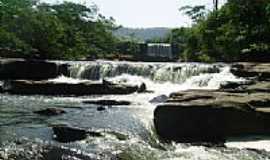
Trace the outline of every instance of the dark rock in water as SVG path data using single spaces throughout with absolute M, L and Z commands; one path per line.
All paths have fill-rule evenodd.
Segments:
M 231 72 L 235 75 L 239 77 L 250 78 L 250 77 L 254 77 L 261 81 L 265 81 L 270 80 L 270 64 L 268 63 L 237 63 L 233 65 L 232 66 Z
M 101 137 L 102 135 L 102 134 L 97 132 L 89 131 L 79 128 L 64 126 L 55 126 L 52 128 L 55 135 L 56 136 L 55 139 L 56 140 L 60 142 L 66 143 L 70 142 L 79 141 L 84 139 L 88 137 L 86 136 Z
M 157 134 L 163 139 L 166 140 L 182 142 L 222 142 L 228 137 L 263 134 L 270 135 L 270 106 L 268 103 L 270 100 L 270 96 L 262 92 L 252 93 L 249 94 L 245 93 L 232 93 L 220 91 L 186 91 L 184 92 L 174 93 L 167 102 L 158 106 L 157 107 L 154 112 L 154 122 Z
M 129 94 L 133 93 L 137 91 L 137 86 L 132 86 L 117 84 L 109 85 L 105 85 L 101 83 L 85 82 L 78 83 L 76 84 L 64 83 L 48 81 L 39 81 L 19 80 L 12 80 L 8 81 L 4 81 L 4 90 L 5 91 L 12 94 L 33 95 L 37 94 L 38 95 L 78 95 L 76 96 L 85 95 L 100 95 L 117 94 L 121 95 L 122 94 Z
M 165 95 L 162 95 L 158 96 L 149 101 L 151 103 L 161 103 L 167 101 L 169 97 Z
M 21 79 L 38 80 L 54 78 L 62 74 L 67 76 L 68 65 L 65 64 L 59 65 L 55 63 L 46 61 L 37 60 L 33 60 L 13 59 L 4 59 L 0 60 L 0 79 L 6 80 L 9 79 Z
M 99 106 L 98 108 L 97 106 L 97 111 L 105 111 L 107 109 L 103 106 Z
M 132 103 L 128 101 L 123 101 L 109 100 L 89 100 L 88 101 L 84 101 L 82 102 L 86 104 L 90 104 L 103 105 L 108 106 L 119 105 L 117 106 L 124 105 L 129 105 Z
M 0 93 L 4 93 L 4 90 L 2 85 L 0 83 Z
M 34 113 L 47 116 L 55 116 L 60 115 L 66 113 L 64 110 L 56 108 L 47 108 L 47 109 L 36 111 L 34 111 Z
M 102 84 L 107 85 L 113 85 L 115 84 L 111 82 L 104 79 L 102 80 Z
M 221 84 L 220 89 L 240 89 L 248 85 L 255 84 L 255 81 L 240 81 L 238 82 L 227 82 L 223 84 Z
M 144 83 L 142 83 L 138 88 L 137 92 L 140 93 L 141 93 L 145 92 L 147 88 L 146 89 L 146 84 Z

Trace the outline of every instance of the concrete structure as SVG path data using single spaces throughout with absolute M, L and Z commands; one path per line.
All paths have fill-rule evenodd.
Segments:
M 173 59 L 172 48 L 171 44 L 165 43 L 148 43 L 147 46 L 147 56 L 154 57 L 162 57 L 166 58 Z

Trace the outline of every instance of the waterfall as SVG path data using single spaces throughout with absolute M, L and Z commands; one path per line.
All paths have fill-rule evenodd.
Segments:
M 178 83 L 178 84 L 182 83 L 187 79 L 193 76 L 197 76 L 203 73 L 219 73 L 224 65 L 218 64 L 213 65 L 200 63 L 148 63 L 122 62 L 99 61 L 94 62 L 76 62 L 72 63 L 69 69 L 70 77 L 74 78 L 94 80 L 99 80 L 103 78 L 109 78 L 119 76 L 123 74 L 133 75 L 135 76 L 139 76 L 150 79 L 157 82 L 164 82 L 168 81 L 174 83 Z

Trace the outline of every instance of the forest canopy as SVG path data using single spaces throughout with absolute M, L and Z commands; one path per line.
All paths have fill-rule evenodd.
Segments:
M 171 34 L 171 43 L 178 45 L 181 51 L 180 56 L 182 60 L 189 61 L 237 61 L 242 56 L 253 54 L 260 54 L 269 55 L 270 49 L 270 0 L 228 0 L 227 3 L 220 8 L 209 12 L 202 6 L 186 6 L 181 8 L 180 11 L 190 17 L 193 21 L 192 27 L 180 28 L 174 29 Z
M 77 3 L 65 2 L 58 4 L 53 4 L 41 3 L 36 0 L 0 0 L 0 56 L 15 57 L 28 57 L 50 59 L 67 59 L 91 56 L 96 56 L 108 53 L 112 53 L 116 51 L 116 45 L 117 39 L 113 36 L 112 31 L 117 28 L 112 18 L 108 19 L 98 13 L 97 6 L 85 6 Z

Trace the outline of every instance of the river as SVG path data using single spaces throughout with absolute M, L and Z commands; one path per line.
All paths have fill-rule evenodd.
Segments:
M 0 104 L 0 157 L 7 159 L 68 159 L 72 160 L 87 159 L 114 159 L 137 160 L 157 160 L 161 159 L 174 160 L 240 160 L 238 159 L 247 160 L 270 159 L 270 155 L 267 151 L 269 141 L 260 141 L 254 145 L 266 144 L 266 147 L 256 147 L 266 151 L 251 150 L 253 143 L 233 142 L 227 143 L 228 148 L 224 147 L 207 147 L 203 146 L 177 143 L 166 143 L 160 142 L 154 130 L 153 121 L 153 112 L 158 103 L 149 103 L 154 98 L 163 95 L 164 98 L 173 92 L 190 89 L 218 89 L 221 84 L 226 81 L 241 81 L 230 73 L 230 66 L 223 64 L 179 63 L 140 63 L 122 62 L 99 61 L 95 62 L 56 62 L 58 63 L 70 63 L 69 71 L 70 77 L 61 76 L 56 79 L 51 79 L 51 81 L 60 81 L 72 83 L 91 80 L 96 81 L 106 80 L 130 84 L 138 84 L 145 83 L 148 90 L 154 92 L 141 94 L 137 93 L 129 95 L 84 96 L 79 97 L 69 96 L 65 97 L 61 96 L 41 96 L 37 95 L 31 96 L 0 94 L 1 99 Z M 71 143 L 59 143 L 54 140 L 51 126 L 60 124 L 65 124 L 72 126 L 100 132 L 104 133 L 103 137 L 89 137 L 84 140 Z M 85 104 L 81 101 L 88 100 L 99 100 L 97 99 L 122 100 L 131 101 L 133 105 L 123 106 L 107 107 L 105 111 L 97 111 L 97 105 Z M 58 107 L 66 111 L 66 114 L 53 117 L 46 117 L 35 114 L 32 112 L 48 107 Z

